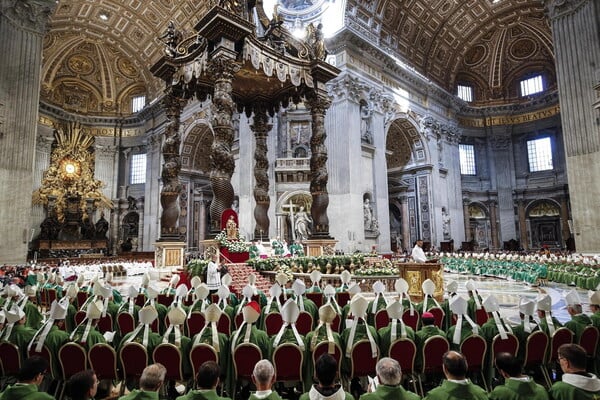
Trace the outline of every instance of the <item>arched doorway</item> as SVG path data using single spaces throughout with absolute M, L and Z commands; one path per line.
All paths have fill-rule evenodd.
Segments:
M 489 211 L 483 204 L 477 203 L 472 203 L 468 205 L 470 238 L 472 238 L 473 249 L 484 250 L 482 249 L 490 248 L 491 244 L 491 228 L 489 215 Z
M 540 248 L 545 246 L 552 247 L 561 247 L 562 240 L 560 216 L 560 205 L 549 199 L 544 199 L 533 202 L 526 210 L 526 216 L 530 231 L 530 248 Z

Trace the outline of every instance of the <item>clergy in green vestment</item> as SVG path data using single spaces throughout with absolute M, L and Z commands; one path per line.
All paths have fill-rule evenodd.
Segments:
M 558 358 L 561 368 L 564 373 L 561 381 L 554 383 L 550 390 L 550 398 L 554 400 L 581 400 L 596 399 L 600 398 L 600 379 L 593 374 L 586 372 L 586 367 L 587 357 L 585 349 L 576 344 L 564 344 L 559 347 L 558 352 Z
M 512 328 L 513 332 L 519 341 L 519 349 L 518 356 L 520 360 L 524 360 L 527 344 L 527 339 L 532 332 L 539 330 L 539 327 L 533 318 L 534 310 L 537 302 L 533 299 L 521 297 L 519 301 L 519 312 L 521 323 L 518 325 Z
M 60 328 L 64 327 L 66 317 L 68 308 L 69 302 L 67 297 L 63 297 L 58 303 L 55 299 L 51 305 L 49 318 L 40 329 L 36 332 L 34 337 L 29 343 L 27 347 L 28 354 L 32 350 L 36 353 L 40 353 L 45 345 L 53 358 L 53 363 L 51 373 L 54 378 L 59 378 L 61 373 L 60 361 L 58 358 L 58 352 L 61 347 L 69 341 L 69 334 Z
M 366 314 L 368 302 L 362 294 L 358 293 L 353 296 L 350 303 L 350 311 L 354 318 L 351 323 L 351 326 L 345 329 L 342 333 L 343 354 L 342 363 L 342 371 L 346 376 L 350 374 L 351 370 L 351 355 L 354 345 L 359 341 L 365 339 L 369 341 L 371 349 L 371 355 L 374 359 L 379 356 L 378 335 L 374 327 L 367 324 L 366 319 Z
M 106 340 L 102 334 L 96 329 L 98 321 L 102 315 L 103 309 L 103 305 L 102 301 L 99 300 L 89 303 L 86 312 L 86 317 L 76 328 L 70 335 L 70 340 L 81 345 L 88 350 L 96 343 L 105 343 Z
M 349 393 L 344 391 L 343 386 L 337 383 L 339 366 L 335 358 L 330 353 L 324 353 L 316 360 L 315 367 L 315 375 L 314 377 L 317 382 L 311 386 L 310 390 L 300 396 L 299 400 L 354 400 L 354 397 Z
M 583 331 L 587 326 L 592 325 L 592 321 L 589 316 L 583 313 L 581 302 L 578 293 L 574 290 L 572 290 L 564 297 L 567 304 L 567 311 L 571 317 L 571 320 L 566 322 L 564 326 L 572 331 L 574 334 L 573 342 L 578 343 Z
M 147 300 L 144 305 L 149 305 L 153 307 L 156 311 L 158 315 L 159 334 L 164 334 L 166 328 L 164 323 L 165 319 L 168 309 L 163 305 L 157 302 L 156 299 L 159 293 L 159 289 L 154 282 L 151 282 L 146 290 L 147 294 Z
M 388 357 L 384 357 L 378 361 L 376 368 L 376 372 L 379 383 L 375 388 L 373 382 L 369 388 L 369 392 L 360 396 L 360 400 L 419 400 L 420 398 L 417 394 L 407 391 L 401 386 L 402 378 L 401 369 L 399 363 L 394 359 Z
M 416 347 L 415 366 L 415 370 L 420 370 L 422 365 L 422 361 L 423 349 L 425 343 L 428 338 L 435 336 L 440 336 L 445 337 L 446 333 L 435 325 L 435 319 L 432 313 L 426 312 L 422 314 L 421 320 L 422 324 L 421 328 L 414 333 L 414 340 Z
M 4 289 L 7 298 L 3 307 L 6 310 L 10 310 L 14 304 L 16 305 L 22 310 L 26 316 L 26 325 L 35 331 L 42 325 L 43 317 L 37 306 L 32 303 L 22 289 L 16 285 L 12 284 Z
M 379 348 L 381 352 L 381 356 L 389 356 L 389 351 L 391 344 L 395 342 L 398 339 L 408 339 L 414 342 L 415 340 L 415 333 L 413 329 L 405 324 L 402 319 L 403 307 L 399 300 L 395 299 L 386 308 L 387 313 L 390 320 L 388 325 L 379 329 L 378 331 L 379 341 Z
M 305 349 L 305 344 L 303 335 L 300 335 L 295 325 L 301 310 L 291 297 L 284 304 L 281 309 L 281 314 L 283 323 L 279 331 L 271 340 L 273 351 L 281 344 L 294 344 L 300 347 L 303 352 Z
M 536 383 L 531 377 L 522 374 L 522 366 L 516 357 L 509 353 L 504 352 L 496 355 L 495 363 L 496 367 L 500 374 L 504 379 L 504 385 L 497 385 L 489 395 L 489 400 L 548 400 L 548 393 L 544 387 Z
M 23 360 L 27 358 L 27 346 L 34 336 L 36 331 L 26 325 L 26 316 L 23 310 L 19 308 L 17 304 L 14 302 L 10 309 L 4 311 L 6 319 L 6 323 L 1 335 L 0 336 L 0 341 L 10 342 L 18 347 L 21 355 L 21 359 Z
M 150 359 L 151 358 L 154 350 L 158 345 L 162 343 L 163 339 L 158 333 L 152 331 L 150 326 L 158 316 L 158 313 L 154 307 L 147 305 L 140 310 L 138 317 L 139 322 L 137 327 L 131 332 L 127 334 L 122 338 L 117 354 L 119 354 L 122 347 L 129 342 L 134 342 L 142 344 L 147 349 L 147 353 Z
M 270 361 L 263 359 L 256 363 L 253 370 L 252 380 L 257 390 L 250 395 L 249 400 L 282 400 L 278 393 L 272 390 L 272 386 L 276 380 L 274 368 Z
M 222 312 L 220 308 L 215 304 L 210 304 L 204 312 L 205 320 L 205 324 L 201 331 L 192 338 L 191 349 L 201 344 L 208 344 L 215 350 L 221 370 L 226 373 L 231 358 L 231 354 L 229 350 L 229 337 L 223 333 L 218 332 L 217 324 L 221 316 Z M 228 393 L 232 392 L 230 387 L 226 387 Z M 231 383 L 230 380 L 225 380 L 225 384 Z
M 220 381 L 220 369 L 218 364 L 213 361 L 206 361 L 200 366 L 199 371 L 196 377 L 196 384 L 199 390 L 191 390 L 185 395 L 177 397 L 177 400 L 231 400 L 227 397 L 221 397 L 217 394 L 216 389 Z
M 0 394 L 0 400 L 52 400 L 55 398 L 47 393 L 38 391 L 38 387 L 42 382 L 49 367 L 48 363 L 44 358 L 35 356 L 24 360 L 17 377 L 17 383 L 9 386 Z
M 281 303 L 282 287 L 279 283 L 275 282 L 269 289 L 269 296 L 266 305 L 261 310 L 261 314 L 257 323 L 260 328 L 266 331 L 265 323 L 267 316 L 271 313 L 279 313 L 282 305 Z
M 260 306 L 263 307 L 266 305 L 267 299 L 266 295 L 263 291 L 258 289 L 256 285 L 257 278 L 256 274 L 252 273 L 248 275 L 248 284 L 252 289 L 252 295 L 254 296 L 258 296 Z
M 307 288 L 306 292 L 311 293 L 322 293 L 322 290 L 320 286 L 320 282 L 322 278 L 322 274 L 320 270 L 316 269 L 312 270 L 309 275 L 312 283 L 311 287 Z
M 139 382 L 140 390 L 136 389 L 126 395 L 119 397 L 119 400 L 159 400 L 159 392 L 164 383 L 167 370 L 162 364 L 157 363 L 147 366 L 143 371 Z
M 191 349 L 191 339 L 183 334 L 183 325 L 185 322 L 187 315 L 184 309 L 178 306 L 170 309 L 167 315 L 169 322 L 169 326 L 163 336 L 162 343 L 169 343 L 175 345 L 180 350 L 181 358 L 181 366 L 183 374 L 186 377 L 192 375 L 192 370 L 189 357 L 189 353 Z
M 387 306 L 387 301 L 384 295 L 385 287 L 382 281 L 379 280 L 374 283 L 372 287 L 375 298 L 369 302 L 367 313 L 367 322 L 371 325 L 375 326 L 375 317 L 377 313 L 381 310 L 385 310 Z
M 463 341 L 468 337 L 472 335 L 479 335 L 479 327 L 470 317 L 467 312 L 468 306 L 468 302 L 462 296 L 458 295 L 450 301 L 450 308 L 453 314 L 457 316 L 457 320 L 456 324 L 448 329 L 446 336 L 452 349 L 458 350 Z
M 483 309 L 482 301 L 483 301 L 476 288 L 475 282 L 471 279 L 465 283 L 468 293 L 468 312 L 467 310 L 468 315 L 472 320 L 477 321 L 476 314 L 478 310 Z
M 309 299 L 305 296 L 306 288 L 304 281 L 300 279 L 296 279 L 292 284 L 293 296 L 294 300 L 299 307 L 299 311 L 308 313 L 311 315 L 313 323 L 317 320 L 318 316 L 318 309 L 316 305 L 313 301 Z M 314 323 L 310 328 L 314 327 Z
M 487 394 L 484 389 L 474 384 L 466 378 L 467 372 L 467 365 L 466 360 L 461 353 L 454 351 L 449 351 L 443 357 L 443 371 L 446 378 L 441 385 L 431 390 L 424 399 L 429 400 L 488 400 Z
M 556 318 L 552 316 L 552 301 L 551 296 L 547 294 L 543 294 L 538 297 L 537 302 L 537 313 L 539 320 L 539 329 L 546 333 L 550 339 L 554 334 L 554 332 L 562 326 Z M 551 350 L 549 345 L 549 351 Z

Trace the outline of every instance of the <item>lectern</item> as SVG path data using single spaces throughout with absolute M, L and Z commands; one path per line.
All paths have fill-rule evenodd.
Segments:
M 431 279 L 435 285 L 434 297 L 439 301 L 443 300 L 444 287 L 443 280 L 443 264 L 439 263 L 421 263 L 407 262 L 405 263 L 398 263 L 394 264 L 398 267 L 400 277 L 405 279 L 409 285 L 408 293 L 413 301 L 421 301 L 424 295 L 422 289 L 422 283 L 427 279 Z

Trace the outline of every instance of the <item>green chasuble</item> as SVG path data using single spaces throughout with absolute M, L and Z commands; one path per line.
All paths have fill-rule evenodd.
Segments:
M 379 341 L 379 346 L 381 353 L 380 358 L 384 357 L 388 357 L 389 349 L 391 345 L 391 331 L 392 333 L 391 322 L 388 326 L 380 328 L 378 331 Z M 406 338 L 411 340 L 411 341 L 415 342 L 415 333 L 413 329 L 409 326 L 405 326 L 406 330 Z M 396 326 L 396 340 L 401 338 L 401 324 L 398 322 Z
M 340 384 L 330 388 L 320 388 L 316 385 L 313 385 L 309 392 L 305 393 L 300 396 L 299 400 L 354 400 L 354 397 L 349 393 L 344 391 Z
M 366 393 L 360 396 L 360 400 L 419 400 L 420 398 L 417 394 L 405 390 L 401 385 L 397 386 L 390 386 L 381 384 L 377 386 L 375 391 L 371 393 Z
M 126 395 L 119 397 L 119 400 L 159 400 L 159 393 L 154 391 L 145 391 L 136 389 Z
M 81 340 L 86 328 L 87 322 L 84 322 L 77 327 L 74 332 L 73 336 L 71 340 L 85 347 L 88 351 L 94 344 L 101 343 L 106 343 L 106 340 L 102 334 L 98 331 L 96 326 L 92 326 L 84 343 L 81 343 Z
M 592 321 L 588 315 L 582 313 L 572 316 L 571 320 L 566 322 L 564 326 L 572 331 L 574 334 L 573 342 L 578 344 L 581 334 L 587 325 L 591 325 Z
M 415 332 L 415 344 L 417 348 L 417 353 L 415 359 L 415 370 L 420 370 L 422 363 L 422 352 L 425 341 L 429 338 L 435 336 L 441 336 L 445 337 L 445 332 L 440 329 L 434 325 L 423 326 L 423 327 Z
M 548 393 L 544 387 L 538 384 L 531 378 L 525 381 L 518 379 L 508 378 L 504 385 L 497 386 L 489 395 L 489 400 L 546 400 L 549 398 Z
M 321 343 L 328 342 L 325 324 L 318 329 L 308 333 L 305 338 L 304 372 L 304 381 L 303 383 L 304 391 L 308 391 L 312 387 L 314 376 L 314 370 L 313 357 L 312 357 L 314 349 L 312 346 L 313 339 L 316 335 L 315 344 L 314 348 Z M 341 341 L 339 333 L 332 331 L 333 341 L 336 344 L 342 349 Z
M 162 336 L 154 332 L 150 331 L 148 334 L 148 342 L 146 348 L 149 359 L 152 359 L 152 355 L 154 350 L 158 345 L 162 343 Z M 128 341 L 135 331 L 127 333 L 120 342 L 117 354 L 119 354 L 121 349 Z M 144 333 L 144 328 L 142 328 L 135 336 L 132 341 L 137 343 L 142 344 Z
M 600 379 L 593 374 L 569 374 L 563 374 L 562 381 L 554 383 L 549 392 L 551 400 L 581 400 L 596 399 L 600 398 Z
M 227 397 L 219 397 L 215 390 L 212 390 L 193 390 L 185 395 L 177 397 L 176 400 L 232 400 Z
M 433 389 L 426 395 L 425 400 L 488 400 L 487 394 L 484 389 L 470 382 L 464 383 L 451 382 L 445 379 L 441 385 Z
M 249 400 L 282 400 L 282 399 L 276 391 L 270 391 L 272 392 L 265 396 L 261 396 L 261 395 L 256 393 L 252 393 L 249 398 Z
M 229 363 L 231 353 L 229 345 L 229 337 L 222 333 L 218 333 L 219 351 L 217 353 L 222 374 L 226 374 Z M 198 337 L 199 333 L 193 336 L 191 340 L 192 345 L 192 349 L 194 345 L 198 339 L 198 344 L 208 344 L 212 347 L 212 329 L 209 324 L 204 330 L 199 338 Z
M 27 349 L 28 344 L 33 338 L 36 332 L 37 331 L 25 325 L 16 323 L 13 327 L 9 337 L 4 341 L 14 344 L 19 348 L 22 360 L 28 358 Z
M 38 387 L 34 384 L 13 384 L 15 385 L 8 386 L 2 394 L 0 394 L 0 400 L 52 400 L 55 398 L 47 393 L 38 391 Z
M 378 353 L 380 353 L 379 348 L 379 338 L 374 326 L 366 325 L 362 319 L 360 319 L 358 324 L 356 327 L 355 335 L 353 340 L 352 345 L 361 340 L 368 340 L 368 337 L 366 329 L 368 328 L 374 341 L 377 348 Z M 342 333 L 341 337 L 342 343 L 342 373 L 347 375 L 350 371 L 351 367 L 351 359 L 348 357 L 346 357 L 346 349 L 348 344 L 351 328 L 346 328 Z M 358 322 L 354 319 L 354 323 Z
M 450 327 L 446 335 L 446 337 L 450 345 L 451 349 L 459 351 L 461 343 L 468 337 L 474 334 L 473 329 L 468 321 L 464 317 L 463 319 L 461 327 L 461 332 L 460 343 L 458 344 L 453 343 L 453 337 L 456 329 L 456 325 Z
M 58 356 L 58 351 L 63 345 L 69 341 L 69 334 L 66 332 L 60 329 L 55 325 L 53 325 L 47 335 L 43 344 L 47 347 L 53 358 L 52 373 L 53 377 L 56 378 L 60 377 L 61 370 L 60 363 Z M 39 339 L 39 336 L 35 338 L 35 339 L 31 346 L 32 352 L 36 346 Z

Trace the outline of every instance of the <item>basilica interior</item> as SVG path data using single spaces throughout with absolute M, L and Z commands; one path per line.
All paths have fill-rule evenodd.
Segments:
M 49 247 L 48 241 L 86 241 L 87 249 L 115 255 L 122 251 L 154 252 L 156 241 L 181 241 L 191 252 L 219 231 L 222 212 L 232 207 L 237 213 L 240 233 L 247 241 L 326 239 L 341 253 L 372 251 L 387 254 L 411 248 L 417 238 L 441 250 L 566 249 L 587 253 L 598 253 L 600 151 L 600 4 L 593 0 L 180 0 L 27 0 L 2 2 L 0 10 L 0 200 L 0 262 L 21 262 L 38 250 L 50 255 L 76 255 L 82 248 Z M 296 223 L 303 211 L 309 222 L 299 230 Z

